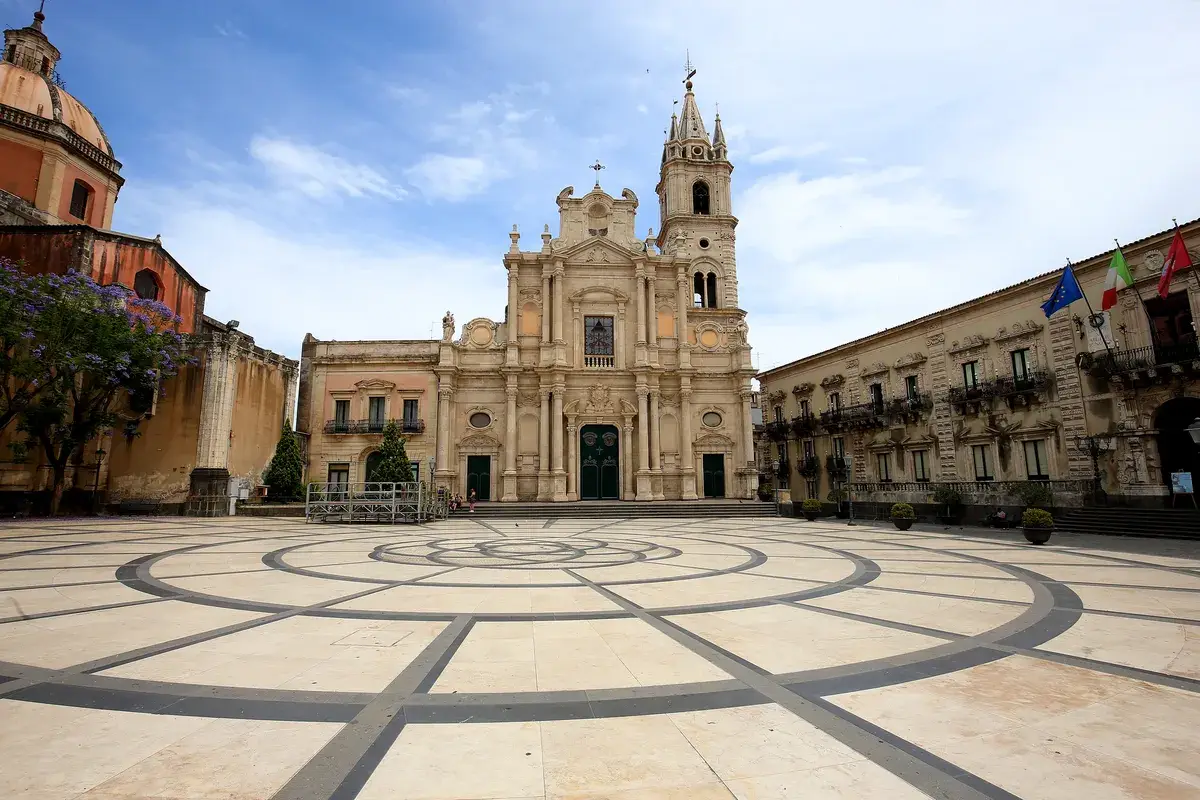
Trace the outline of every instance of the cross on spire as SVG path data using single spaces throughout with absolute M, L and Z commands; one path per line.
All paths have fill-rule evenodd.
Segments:
M 688 89 L 691 89 L 690 80 L 695 75 L 697 71 L 690 60 L 690 50 L 686 51 L 685 72 L 685 77 L 683 81 Z

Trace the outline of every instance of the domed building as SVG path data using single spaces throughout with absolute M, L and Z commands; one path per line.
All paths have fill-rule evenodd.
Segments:
M 124 181 L 110 143 L 95 115 L 81 102 L 65 90 L 56 70 L 61 54 L 43 32 L 44 14 L 39 10 L 28 27 L 5 30 L 3 59 L 0 63 L 0 223 L 86 224 L 100 228 L 110 228 L 117 195 Z

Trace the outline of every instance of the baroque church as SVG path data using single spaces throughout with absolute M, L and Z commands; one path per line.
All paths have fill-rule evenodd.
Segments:
M 532 249 L 524 249 L 515 225 L 503 261 L 509 279 L 504 319 L 476 318 L 458 327 L 448 311 L 441 340 L 321 341 L 307 334 L 302 350 L 297 429 L 307 437 L 308 481 L 351 483 L 369 481 L 384 425 L 394 419 L 402 428 L 415 469 L 449 491 L 498 501 L 653 500 L 713 497 L 754 498 L 758 482 L 751 415 L 753 369 L 746 320 L 738 300 L 730 163 L 719 114 L 710 137 L 688 80 L 680 114 L 673 116 L 663 151 L 658 185 L 659 231 L 637 236 L 638 197 L 627 187 L 614 197 L 597 185 L 579 197 L 569 185 L 558 194 L 559 229 L 556 237 L 547 225 Z

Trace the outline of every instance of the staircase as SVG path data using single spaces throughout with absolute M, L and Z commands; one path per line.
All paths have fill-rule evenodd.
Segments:
M 668 501 L 646 502 L 624 501 L 589 501 L 554 503 L 536 502 L 498 503 L 500 502 L 478 503 L 474 514 L 469 514 L 465 508 L 451 515 L 451 519 L 470 517 L 480 519 L 515 518 L 549 519 L 646 518 L 739 517 L 777 517 L 776 504 L 754 500 L 698 500 L 694 501 Z
M 1055 520 L 1055 529 L 1060 532 L 1190 539 L 1200 540 L 1200 510 L 1188 508 L 1168 509 L 1149 509 L 1114 507 L 1089 507 L 1064 511 Z

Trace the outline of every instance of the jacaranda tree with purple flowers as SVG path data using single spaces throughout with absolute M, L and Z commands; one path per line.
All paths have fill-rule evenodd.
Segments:
M 4 431 L 45 387 L 44 370 L 38 356 L 45 352 L 47 346 L 35 344 L 35 326 L 38 315 L 48 301 L 44 288 L 44 278 L 26 275 L 10 262 L 0 259 L 0 432 Z
M 45 298 L 33 316 L 29 352 L 42 371 L 38 391 L 21 412 L 18 426 L 29 438 L 28 444 L 40 445 L 53 475 L 50 514 L 56 514 L 61 501 L 67 467 L 97 435 L 121 426 L 127 436 L 136 436 L 138 425 L 150 409 L 162 381 L 177 374 L 180 365 L 189 360 L 187 340 L 171 328 L 181 320 L 163 303 L 136 298 L 120 286 L 100 286 L 86 276 L 75 272 L 64 275 L 45 275 L 37 279 Z

